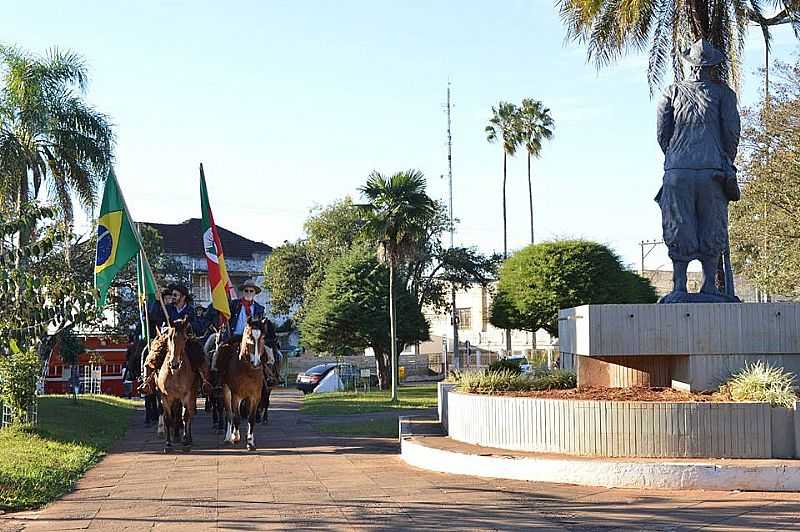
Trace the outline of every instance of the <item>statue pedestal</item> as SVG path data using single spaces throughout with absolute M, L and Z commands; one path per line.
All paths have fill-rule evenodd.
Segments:
M 800 305 L 780 303 L 761 304 L 699 303 L 692 304 L 677 303 L 665 305 L 589 305 L 561 310 L 559 314 L 559 338 L 562 367 L 577 371 L 579 386 L 629 387 L 634 386 L 671 387 L 688 391 L 712 390 L 748 363 L 762 361 L 794 373 L 800 382 Z

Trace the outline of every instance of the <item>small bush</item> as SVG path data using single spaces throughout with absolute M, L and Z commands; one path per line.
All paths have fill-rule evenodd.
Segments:
M 774 406 L 792 407 L 797 398 L 794 388 L 794 376 L 782 368 L 774 367 L 759 361 L 752 364 L 746 365 L 744 369 L 735 374 L 720 388 L 720 392 L 729 395 L 733 401 L 748 401 L 767 402 Z
M 506 359 L 499 359 L 490 363 L 488 370 L 490 372 L 510 371 L 513 373 L 519 374 L 523 372 L 520 367 L 520 363 L 521 359 L 515 359 L 514 361 Z
M 10 406 L 13 412 L 13 419 L 15 423 L 24 423 L 27 419 L 27 410 L 34 403 L 36 392 L 36 385 L 42 369 L 41 361 L 37 353 L 33 350 L 20 351 L 19 349 L 13 349 L 10 355 L 0 357 L 0 402 Z
M 528 375 L 516 373 L 512 370 L 503 369 L 495 371 L 469 371 L 453 376 L 458 390 L 467 393 L 481 393 L 488 394 L 502 392 L 518 392 L 537 391 L 574 388 L 576 384 L 576 376 L 574 372 L 566 370 L 557 370 L 543 371 Z
M 577 377 L 574 371 L 559 369 L 554 369 L 539 375 L 534 378 L 535 384 L 535 389 L 540 390 L 563 389 L 569 389 L 577 387 Z

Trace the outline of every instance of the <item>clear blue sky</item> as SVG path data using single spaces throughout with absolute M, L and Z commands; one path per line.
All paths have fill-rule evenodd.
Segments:
M 117 173 L 135 218 L 144 221 L 175 222 L 199 216 L 198 163 L 204 162 L 214 215 L 220 225 L 275 246 L 298 237 L 310 208 L 356 193 L 371 169 L 387 172 L 416 167 L 428 175 L 431 196 L 446 198 L 446 120 L 443 106 L 448 79 L 453 83 L 453 158 L 458 244 L 478 246 L 485 251 L 502 250 L 501 184 L 502 158 L 500 147 L 486 143 L 484 130 L 493 103 L 538 98 L 550 107 L 557 125 L 555 139 L 544 147 L 542 159 L 533 163 L 536 239 L 571 236 L 595 239 L 612 245 L 628 263 L 638 264 L 640 240 L 660 237 L 660 212 L 652 199 L 660 184 L 662 158 L 655 140 L 655 101 L 650 99 L 645 78 L 646 57 L 632 56 L 599 72 L 586 61 L 583 47 L 564 43 L 564 32 L 551 0 L 481 1 L 284 1 L 220 2 L 179 0 L 129 2 L 40 0 L 8 3 L 2 8 L 0 39 L 38 53 L 55 44 L 82 53 L 91 69 L 90 102 L 112 118 L 118 136 Z M 510 163 L 508 191 L 510 247 L 523 247 L 529 239 L 525 158 L 519 155 Z M 752 31 L 747 47 L 742 104 L 754 103 L 759 86 L 753 71 L 763 65 L 763 45 L 757 31 Z M 775 56 L 789 60 L 795 53 L 796 41 L 787 27 L 776 31 Z M 655 254 L 648 267 L 666 266 L 666 258 Z

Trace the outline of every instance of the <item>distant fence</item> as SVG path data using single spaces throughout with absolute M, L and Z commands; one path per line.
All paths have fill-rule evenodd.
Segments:
M 323 356 L 312 356 L 290 357 L 286 359 L 284 372 L 290 376 L 298 374 L 297 373 L 304 372 L 312 367 L 320 364 L 341 362 L 352 365 L 362 369 L 370 369 L 374 375 L 376 372 L 376 364 L 374 356 L 358 356 L 333 357 Z M 400 366 L 405 368 L 406 376 L 418 376 L 427 375 L 430 364 L 429 359 L 429 355 L 400 355 Z

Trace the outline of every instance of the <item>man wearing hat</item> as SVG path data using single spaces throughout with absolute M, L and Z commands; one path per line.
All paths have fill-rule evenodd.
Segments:
M 666 91 L 658 106 L 657 139 L 665 155 L 663 185 L 656 198 L 662 212 L 663 237 L 673 264 L 673 292 L 662 298 L 662 302 L 687 302 L 687 268 L 690 261 L 699 259 L 703 269 L 702 298 L 693 300 L 724 301 L 725 297 L 717 289 L 715 279 L 720 257 L 728 247 L 728 202 L 739 200 L 739 193 L 734 164 L 740 136 L 740 120 L 735 92 L 719 79 L 717 68 L 725 59 L 724 53 L 702 38 L 683 54 L 683 60 L 691 66 L 692 73 L 687 80 L 671 85 Z
M 195 307 L 193 304 L 193 299 L 186 286 L 180 283 L 171 285 L 172 304 L 166 305 L 166 309 L 172 322 L 182 319 L 188 320 L 195 336 L 199 337 L 204 333 L 203 328 L 197 315 Z
M 247 280 L 238 287 L 241 294 L 240 298 L 229 302 L 231 312 L 230 329 L 233 336 L 242 336 L 248 319 L 252 318 L 265 321 L 267 329 L 265 344 L 272 349 L 276 360 L 276 366 L 280 364 L 280 357 L 279 346 L 274 325 L 265 315 L 265 307 L 255 300 L 255 296 L 261 292 L 261 288 L 252 280 Z M 269 380 L 270 376 L 268 368 L 264 366 L 265 377 Z M 228 335 L 224 333 L 221 341 L 227 340 Z M 214 312 L 213 307 L 209 306 L 209 313 Z
M 231 318 L 231 327 L 233 335 L 242 335 L 248 319 L 249 318 L 263 320 L 265 313 L 265 307 L 256 301 L 255 296 L 261 292 L 261 288 L 257 286 L 255 282 L 251 280 L 247 280 L 238 287 L 241 297 L 238 299 L 230 302 Z

